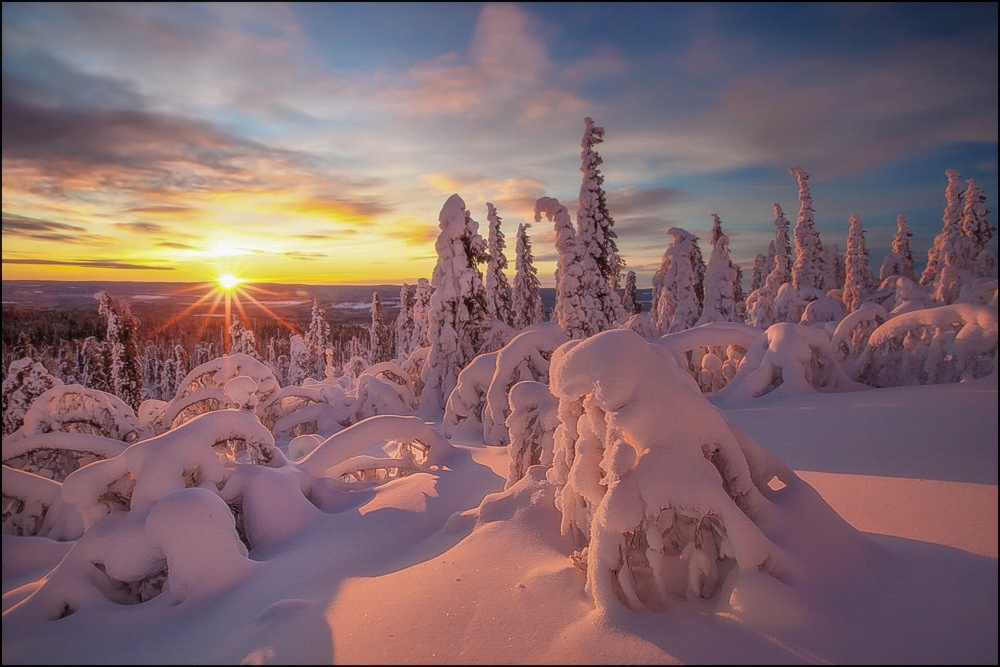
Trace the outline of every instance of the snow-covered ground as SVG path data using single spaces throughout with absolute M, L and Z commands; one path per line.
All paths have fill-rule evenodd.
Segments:
M 794 576 L 779 580 L 758 572 L 730 573 L 712 599 L 674 599 L 657 612 L 596 603 L 585 592 L 586 574 L 570 560 L 576 545 L 560 532 L 561 517 L 543 467 L 533 467 L 521 481 L 504 491 L 510 460 L 506 447 L 491 447 L 466 434 L 450 438 L 454 447 L 442 467 L 325 498 L 320 512 L 275 487 L 265 529 L 271 531 L 244 557 L 198 535 L 199 521 L 210 521 L 214 506 L 188 493 L 189 507 L 154 507 L 146 521 L 146 532 L 160 531 L 166 544 L 187 543 L 198 563 L 186 595 L 164 594 L 140 604 L 118 604 L 77 590 L 91 585 L 69 561 L 87 562 L 87 554 L 66 557 L 74 543 L 3 534 L 3 664 L 280 663 L 659 663 L 798 663 L 997 664 L 997 375 L 969 382 L 830 393 L 801 392 L 728 403 L 722 415 L 792 467 L 799 477 L 772 496 L 779 521 L 758 520 L 761 530 L 797 564 Z M 45 614 L 44 599 L 79 600 L 76 612 L 54 621 Z M 108 541 L 121 561 L 143 545 Z M 157 525 L 156 510 L 161 517 L 190 516 L 190 524 Z M 90 539 L 90 563 L 99 559 L 100 541 Z M 440 427 L 441 413 L 421 415 Z

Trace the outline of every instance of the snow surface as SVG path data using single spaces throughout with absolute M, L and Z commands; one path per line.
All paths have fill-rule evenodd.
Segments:
M 745 570 L 714 599 L 673 600 L 658 612 L 597 604 L 585 594 L 586 574 L 572 563 L 573 539 L 560 534 L 561 517 L 543 467 L 535 466 L 505 491 L 510 464 L 509 448 L 485 446 L 473 433 L 454 438 L 439 466 L 387 481 L 350 488 L 312 483 L 313 505 L 302 499 L 307 482 L 268 466 L 245 466 L 241 483 L 270 489 L 242 500 L 257 522 L 249 552 L 230 539 L 232 515 L 217 495 L 203 488 L 163 489 L 151 511 L 114 512 L 75 543 L 3 534 L 3 664 L 540 663 L 740 663 L 997 664 L 997 373 L 977 381 L 844 392 L 776 392 L 726 403 L 719 414 L 789 465 L 801 479 L 772 495 L 783 523 L 768 528 L 770 538 L 808 565 L 805 577 L 791 583 Z M 109 575 L 140 569 L 154 580 L 160 552 L 173 564 L 165 592 L 140 604 L 122 604 L 99 592 L 97 561 Z M 319 457 L 386 457 L 383 444 L 395 427 L 366 437 L 377 446 L 362 452 L 347 429 L 327 442 L 312 437 L 304 469 L 320 471 Z M 369 427 L 402 419 L 414 437 L 434 438 L 428 426 L 440 428 L 442 413 L 376 419 Z M 76 612 L 60 619 L 51 602 L 73 599 Z M 131 549 L 121 550 L 121 536 L 133 536 Z

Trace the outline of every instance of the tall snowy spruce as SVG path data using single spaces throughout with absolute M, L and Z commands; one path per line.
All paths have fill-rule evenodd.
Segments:
M 637 289 L 637 277 L 634 271 L 629 270 L 626 275 L 623 301 L 623 305 L 627 315 L 638 314 L 642 312 L 642 306 L 638 300 Z
M 863 299 L 875 291 L 877 286 L 875 278 L 868 261 L 869 254 L 866 243 L 863 226 L 860 217 L 856 214 L 849 217 L 849 232 L 845 262 L 845 270 L 846 278 L 843 290 L 843 299 L 847 314 L 855 311 L 861 306 Z
M 730 259 L 728 236 L 723 233 L 719 216 L 712 213 L 713 223 L 710 239 L 712 250 L 706 269 L 704 285 L 704 304 L 696 325 L 712 322 L 744 322 L 744 313 L 740 312 L 742 304 L 742 291 L 739 285 L 741 277 L 739 269 Z
M 942 219 L 942 228 L 935 238 L 933 244 L 928 250 L 928 257 L 927 264 L 920 278 L 920 285 L 931 285 L 938 276 L 939 265 L 944 262 L 946 253 L 962 233 L 962 189 L 960 172 L 951 168 L 945 172 L 949 182 L 946 188 L 946 203 Z
M 110 350 L 111 358 L 111 374 L 114 393 L 135 411 L 143 399 L 143 381 L 137 331 L 139 322 L 131 313 L 127 302 L 115 303 L 107 292 L 101 291 L 94 295 L 98 305 L 99 314 L 107 318 L 106 344 Z
M 501 220 L 493 203 L 487 203 L 488 235 L 487 243 L 488 251 L 487 268 L 485 280 L 485 286 L 489 316 L 493 319 L 499 320 L 508 325 L 512 324 L 512 290 L 505 273 L 508 263 L 505 253 L 505 237 L 501 229 Z
M 593 284 L 597 271 L 594 259 L 581 244 L 567 209 L 556 198 L 542 197 L 535 202 L 535 221 L 540 222 L 543 214 L 553 223 L 556 235 L 555 245 L 558 255 L 555 277 L 556 287 L 556 301 L 551 319 L 557 322 L 564 333 L 571 339 L 583 339 L 611 327 L 592 290 L 587 287 Z
M 696 237 L 682 228 L 672 227 L 666 232 L 673 239 L 664 254 L 661 265 L 653 277 L 653 297 L 651 318 L 661 334 L 679 332 L 694 326 L 700 316 L 704 300 L 704 281 L 706 268 Z
M 306 376 L 318 380 L 324 378 L 326 374 L 327 358 L 327 352 L 331 345 L 331 329 L 323 314 L 323 309 L 318 305 L 318 300 L 314 299 L 311 314 L 310 324 L 306 333 L 305 340 L 308 344 L 307 350 L 299 350 L 299 356 L 304 358 Z
M 912 230 L 906 220 L 905 215 L 901 213 L 897 218 L 897 228 L 892 242 L 891 251 L 884 259 L 880 270 L 879 279 L 884 280 L 892 276 L 902 276 L 915 281 L 915 270 L 911 246 Z
M 378 293 L 373 291 L 370 313 L 371 319 L 369 330 L 369 349 L 368 360 L 372 365 L 390 360 L 393 356 L 391 348 L 392 341 L 390 331 L 384 320 L 383 306 Z
M 985 207 L 986 198 L 977 182 L 973 178 L 966 181 L 968 187 L 963 196 L 962 233 L 971 240 L 972 248 L 971 269 L 974 277 L 997 278 L 997 257 L 985 248 L 996 230 L 988 220 L 989 211 Z
M 445 203 L 439 215 L 440 232 L 435 245 L 438 257 L 431 281 L 435 290 L 431 298 L 430 325 L 429 332 L 430 350 L 420 376 L 425 385 L 422 395 L 435 402 L 438 408 L 444 407 L 461 371 L 474 358 L 489 318 L 485 289 L 478 265 L 487 261 L 488 256 L 485 242 L 478 232 L 478 224 L 467 210 L 464 202 L 458 194 L 453 194 Z
M 784 267 L 776 278 L 779 285 L 792 281 L 791 268 L 793 264 L 792 255 L 792 244 L 789 233 L 789 222 L 786 217 L 781 206 L 775 201 L 772 205 L 775 216 L 775 232 L 773 265 L 769 267 L 769 271 L 782 262 L 779 258 L 784 258 Z M 763 276 L 766 280 L 767 273 Z
M 604 160 L 593 147 L 604 141 L 604 128 L 595 126 L 593 120 L 587 116 L 584 120 L 585 132 L 581 142 L 581 171 L 583 175 L 579 196 L 579 205 L 577 215 L 577 233 L 582 246 L 593 258 L 600 275 L 601 281 L 588 281 L 588 289 L 593 290 L 592 298 L 596 300 L 609 326 L 601 329 L 612 327 L 626 319 L 618 292 L 624 262 L 618 253 L 613 219 L 607 207 L 606 196 L 603 186 L 604 178 L 599 169 Z
M 800 208 L 793 234 L 796 257 L 791 269 L 793 287 L 798 290 L 805 288 L 813 288 L 824 291 L 824 249 L 815 226 L 815 213 L 808 184 L 809 175 L 800 167 L 794 167 L 788 171 L 798 179 Z
M 411 345 L 411 338 L 415 331 L 414 316 L 415 288 L 404 283 L 400 291 L 400 310 L 394 323 L 395 352 L 398 359 L 406 359 L 412 350 Z
M 516 245 L 515 274 L 512 290 L 512 326 L 519 330 L 536 323 L 544 321 L 544 315 L 540 291 L 541 286 L 534 263 L 530 239 L 526 231 L 531 227 L 530 223 L 523 223 L 518 226 Z

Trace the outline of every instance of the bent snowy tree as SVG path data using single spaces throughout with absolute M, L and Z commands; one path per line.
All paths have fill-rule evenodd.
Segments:
M 562 533 L 575 535 L 584 547 L 573 556 L 587 572 L 586 589 L 600 608 L 622 602 L 632 609 L 659 608 L 675 599 L 713 597 L 721 580 L 731 572 L 761 572 L 779 579 L 786 575 L 787 556 L 756 524 L 771 505 L 768 497 L 776 493 L 767 484 L 775 478 L 789 484 L 796 476 L 781 460 L 758 447 L 748 436 L 733 431 L 720 412 L 702 396 L 694 380 L 667 349 L 648 343 L 630 330 L 611 330 L 581 341 L 572 341 L 557 349 L 550 368 L 552 393 L 558 398 L 560 424 L 555 431 L 554 464 L 548 478 L 556 487 L 556 503 L 562 514 Z

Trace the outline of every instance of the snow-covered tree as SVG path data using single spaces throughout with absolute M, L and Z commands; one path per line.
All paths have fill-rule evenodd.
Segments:
M 430 346 L 430 321 L 432 306 L 432 296 L 435 290 L 427 278 L 419 278 L 414 293 L 413 315 L 414 329 L 410 340 L 411 352 L 418 348 Z
M 512 324 L 514 328 L 520 330 L 527 326 L 544 321 L 544 316 L 540 292 L 541 286 L 536 270 L 530 240 L 527 231 L 530 227 L 530 223 L 521 223 L 518 228 L 516 242 L 515 274 L 512 291 Z
M 542 197 L 535 203 L 535 221 L 540 223 L 543 213 L 554 225 L 556 236 L 555 246 L 559 257 L 555 274 L 556 288 L 556 302 L 552 317 L 569 338 L 585 338 L 610 327 L 600 304 L 594 297 L 595 291 L 586 287 L 595 280 L 600 281 L 594 260 L 581 244 L 566 208 L 556 198 Z
M 706 269 L 696 237 L 682 228 L 672 227 L 666 232 L 673 239 L 665 252 L 661 265 L 653 277 L 653 309 L 656 325 L 661 334 L 681 331 L 695 325 L 701 312 L 704 299 L 704 278 Z
M 505 253 L 505 237 L 501 229 L 501 219 L 492 203 L 487 203 L 488 215 L 488 237 L 487 244 L 488 252 L 485 285 L 488 313 L 491 318 L 499 320 L 508 325 L 512 324 L 512 290 L 505 273 L 508 263 Z
M 305 340 L 308 344 L 308 359 L 306 367 L 308 377 L 315 379 L 323 379 L 326 374 L 326 367 L 328 362 L 327 355 L 328 350 L 331 346 L 331 331 L 330 326 L 324 316 L 324 310 L 318 305 L 318 300 L 314 299 L 311 314 L 310 323 L 305 335 Z
M 604 161 L 593 147 L 604 141 L 604 128 L 596 126 L 590 117 L 584 118 L 585 130 L 581 143 L 581 171 L 583 175 L 579 196 L 579 206 L 577 214 L 577 232 L 582 250 L 593 258 L 600 276 L 601 281 L 586 281 L 586 289 L 591 290 L 590 298 L 595 300 L 609 326 L 602 326 L 597 330 L 603 330 L 624 321 L 625 317 L 618 292 L 624 262 L 618 254 L 614 221 L 607 207 L 606 196 L 603 186 L 604 178 L 598 168 Z
M 843 289 L 843 300 L 847 313 L 853 312 L 858 309 L 865 297 L 871 294 L 877 287 L 875 278 L 868 261 L 869 254 L 866 243 L 863 226 L 860 217 L 856 214 L 849 217 L 849 232 L 845 262 L 845 268 L 846 278 Z
M 315 366 L 315 351 L 305 337 L 291 333 L 289 341 L 289 363 L 287 384 L 293 386 L 301 385 L 306 378 L 310 378 Z
M 791 269 L 793 286 L 797 290 L 810 287 L 822 290 L 824 286 L 823 267 L 823 246 L 815 226 L 815 213 L 808 184 L 809 175 L 799 167 L 794 167 L 788 171 L 798 179 L 800 208 L 794 231 L 794 244 L 796 257 Z M 776 253 L 780 252 L 776 243 Z
M 101 291 L 94 295 L 99 305 L 99 313 L 107 319 L 106 342 L 110 349 L 111 357 L 111 371 L 114 393 L 135 411 L 143 399 L 143 382 L 137 330 L 139 322 L 131 313 L 127 302 L 115 303 L 107 292 Z
M 49 373 L 42 364 L 29 357 L 24 357 L 12 362 L 2 380 L 2 407 L 3 435 L 7 436 L 21 427 L 25 414 L 35 399 L 53 387 L 63 385 L 63 381 Z
M 395 357 L 399 359 L 405 359 L 412 350 L 410 341 L 414 333 L 414 311 L 415 289 L 404 282 L 400 291 L 400 310 L 394 323 Z
M 785 216 L 782 208 L 776 201 L 772 205 L 775 216 L 775 223 L 774 256 L 768 270 L 768 274 L 779 261 L 779 256 L 785 259 L 783 272 L 777 276 L 779 285 L 792 281 L 791 271 L 793 263 L 792 254 L 792 245 L 789 233 L 789 222 Z M 811 198 L 810 200 L 810 211 L 811 209 Z
M 466 208 L 465 203 L 458 194 L 453 194 L 445 203 L 439 215 L 440 232 L 435 245 L 438 257 L 431 281 L 435 290 L 431 299 L 430 328 L 429 335 L 431 348 L 422 370 L 421 378 L 425 384 L 422 396 L 429 396 L 440 408 L 444 407 L 462 369 L 474 358 L 489 317 L 486 301 L 486 295 L 478 265 L 487 261 L 486 243 L 478 233 L 478 225 Z
M 735 428 L 704 397 L 686 369 L 680 367 L 668 349 L 648 343 L 631 331 L 614 329 L 582 341 L 572 341 L 555 350 L 551 367 L 551 392 L 559 401 L 549 481 L 556 486 L 556 506 L 562 513 L 561 533 L 573 536 L 581 547 L 573 558 L 587 572 L 586 590 L 600 609 L 608 610 L 622 604 L 632 609 L 660 609 L 671 600 L 713 597 L 726 576 L 780 577 L 789 565 L 787 553 L 772 542 L 756 522 L 771 515 L 768 482 L 774 475 L 788 485 L 796 479 L 789 468 Z
M 256 340 L 253 331 L 245 326 L 239 317 L 233 319 L 229 332 L 230 338 L 230 354 L 245 354 L 259 358 L 256 348 Z
M 942 219 L 943 225 L 941 230 L 936 236 L 932 245 L 928 250 L 928 261 L 919 281 L 921 285 L 928 285 L 934 282 L 938 275 L 939 265 L 944 263 L 947 251 L 954 246 L 955 242 L 962 233 L 962 195 L 961 174 L 956 170 L 950 169 L 945 172 L 949 182 L 946 188 L 946 203 Z
M 915 271 L 910 239 L 914 235 L 906 220 L 905 215 L 901 213 L 897 217 L 897 228 L 891 245 L 892 251 L 884 258 L 880 271 L 880 280 L 883 281 L 891 276 L 904 276 L 911 280 L 915 280 Z
M 698 325 L 710 322 L 740 322 L 744 321 L 737 311 L 736 286 L 739 276 L 736 266 L 730 261 L 728 236 L 723 233 L 718 225 L 718 216 L 713 215 L 720 232 L 717 237 L 713 231 L 715 240 L 706 270 L 704 291 L 705 299 L 701 314 L 696 323 Z
M 629 270 L 626 275 L 623 302 L 626 314 L 631 315 L 637 314 L 642 312 L 642 307 L 638 300 L 637 293 L 637 278 L 634 271 Z
M 757 253 L 754 258 L 753 269 L 751 280 L 750 292 L 753 292 L 763 286 L 766 275 L 764 271 L 766 260 L 766 256 L 761 253 Z
M 383 308 L 378 292 L 373 292 L 370 314 L 372 319 L 369 328 L 369 360 L 372 365 L 391 360 L 392 356 L 390 331 L 384 321 Z
M 977 182 L 973 178 L 966 181 L 968 186 L 963 196 L 962 230 L 964 235 L 971 240 L 972 244 L 971 252 L 973 256 L 970 264 L 970 268 L 974 278 L 997 278 L 997 256 L 986 248 L 996 228 L 991 225 L 988 219 L 989 211 L 985 207 L 986 198 Z

